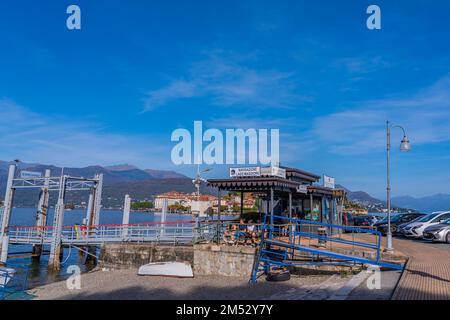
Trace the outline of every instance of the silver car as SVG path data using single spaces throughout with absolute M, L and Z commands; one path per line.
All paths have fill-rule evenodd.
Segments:
M 450 243 L 450 219 L 447 220 L 439 224 L 430 226 L 426 228 L 423 232 L 423 239 L 428 240 L 430 240 L 440 242 L 445 242 Z

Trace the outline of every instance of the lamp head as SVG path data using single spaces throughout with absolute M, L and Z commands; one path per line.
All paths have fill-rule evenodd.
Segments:
M 402 140 L 401 142 L 400 149 L 403 152 L 407 152 L 411 150 L 411 147 L 408 137 L 405 135 Z

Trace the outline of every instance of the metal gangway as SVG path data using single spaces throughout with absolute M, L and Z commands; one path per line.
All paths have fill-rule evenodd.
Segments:
M 151 243 L 181 245 L 214 240 L 217 235 L 217 228 L 222 226 L 225 221 L 209 220 L 200 221 L 196 220 L 179 220 L 181 221 L 153 222 L 130 224 L 104 224 L 89 226 L 80 225 L 64 226 L 61 233 L 61 246 L 75 246 L 100 245 L 110 243 Z M 51 245 L 54 234 L 54 226 L 8 226 L 9 243 L 19 245 Z
M 50 251 L 49 266 L 57 271 L 60 267 L 61 246 L 63 242 L 62 236 L 62 232 L 64 217 L 66 194 L 73 191 L 84 191 L 89 192 L 89 198 L 87 208 L 86 224 L 90 226 L 99 224 L 100 213 L 102 197 L 103 179 L 103 174 L 97 174 L 91 178 L 71 176 L 66 174 L 62 171 L 60 176 L 51 176 L 51 171 L 47 168 L 44 173 L 24 170 L 19 170 L 17 162 L 9 166 L 7 183 L 0 223 L 0 262 L 6 263 L 8 258 L 8 249 L 10 241 L 10 236 L 9 232 L 13 230 L 10 226 L 10 222 L 15 194 L 18 190 L 31 189 L 40 190 L 39 195 L 36 213 L 36 228 L 34 230 L 28 229 L 18 229 L 14 237 L 19 241 L 24 241 L 23 236 L 27 234 L 29 242 L 36 241 L 36 235 L 43 233 L 45 236 L 40 235 L 41 242 L 50 244 Z M 52 192 L 57 193 L 57 197 L 52 227 L 52 236 L 50 241 L 47 232 L 47 217 L 49 206 L 49 196 Z M 42 246 L 40 242 L 33 245 L 33 251 L 36 256 L 40 256 L 42 252 Z
M 255 258 L 250 280 L 251 283 L 256 283 L 258 278 L 274 269 L 282 269 L 288 267 L 297 267 L 315 265 L 349 265 L 356 264 L 369 265 L 399 270 L 403 269 L 403 265 L 381 260 L 381 233 L 373 229 L 346 226 L 274 215 L 266 215 L 262 226 L 261 239 Z M 373 242 L 365 239 L 356 239 L 355 235 L 371 236 Z M 351 233 L 351 237 L 340 236 L 346 232 Z

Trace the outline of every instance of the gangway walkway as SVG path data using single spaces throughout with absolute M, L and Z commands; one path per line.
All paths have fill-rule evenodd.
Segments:
M 191 243 L 197 239 L 206 238 L 209 234 L 213 236 L 214 232 L 203 229 L 200 230 L 193 228 L 195 221 L 175 221 L 171 222 L 156 222 L 122 225 L 124 224 L 114 224 L 96 225 L 89 227 L 76 225 L 63 227 L 61 238 L 62 245 L 68 246 L 73 245 L 100 245 L 106 243 L 113 243 L 132 242 L 136 243 L 145 242 L 149 242 L 175 244 L 186 244 Z M 9 234 L 9 242 L 12 244 L 51 244 L 53 235 L 53 226 L 40 227 L 34 226 L 11 226 L 8 228 Z
M 329 264 L 333 265 L 356 264 L 364 264 L 394 269 L 402 269 L 404 265 L 383 261 L 381 259 L 381 233 L 375 230 L 331 224 L 282 216 L 267 216 L 264 220 L 260 244 L 257 251 L 250 281 L 255 284 L 258 277 L 269 272 L 273 268 L 293 267 L 298 266 Z M 335 236 L 328 236 L 333 229 L 343 232 L 351 232 L 364 233 L 374 236 L 375 242 L 352 240 Z M 338 250 L 346 246 L 352 250 Z M 316 233 L 312 232 L 311 226 L 315 227 Z M 274 224 L 275 219 L 278 224 Z

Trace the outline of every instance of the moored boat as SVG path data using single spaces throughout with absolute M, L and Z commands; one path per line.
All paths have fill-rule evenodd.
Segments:
M 4 267 L 0 267 L 0 287 L 3 287 L 7 285 L 8 283 L 16 273 L 16 270 L 12 268 Z
M 138 275 L 159 276 L 173 277 L 188 278 L 193 278 L 193 272 L 190 263 L 186 262 L 158 262 L 156 263 L 151 263 L 141 266 L 138 271 Z

